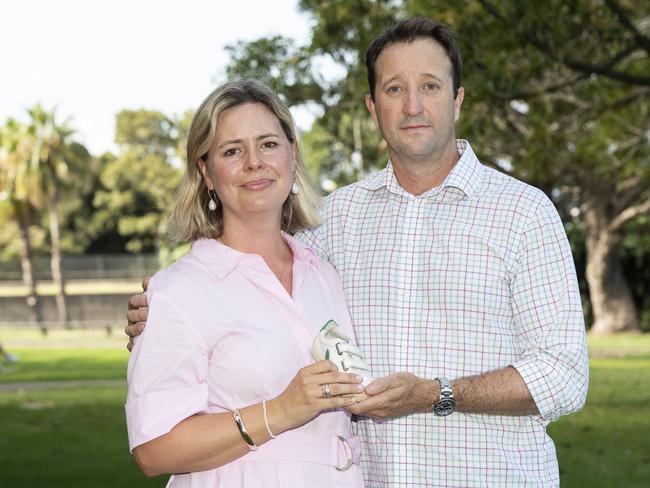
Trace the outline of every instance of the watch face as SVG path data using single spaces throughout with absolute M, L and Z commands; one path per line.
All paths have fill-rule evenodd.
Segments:
M 454 411 L 455 407 L 455 402 L 450 399 L 441 399 L 434 407 L 434 413 L 439 416 L 446 416 L 450 414 Z

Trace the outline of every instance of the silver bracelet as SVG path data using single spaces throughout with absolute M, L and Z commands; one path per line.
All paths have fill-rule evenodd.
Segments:
M 246 429 L 245 425 L 241 417 L 239 409 L 234 409 L 233 416 L 240 433 L 243 439 L 246 443 L 248 447 L 252 452 L 258 449 L 258 446 L 254 442 L 250 435 Z
M 266 400 L 263 400 L 262 404 L 263 408 L 263 413 L 266 429 L 271 439 L 275 439 L 277 436 L 273 434 L 270 428 L 268 419 L 267 414 Z

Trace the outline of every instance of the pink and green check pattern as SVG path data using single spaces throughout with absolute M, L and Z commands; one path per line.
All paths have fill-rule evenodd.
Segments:
M 332 193 L 323 206 L 323 225 L 298 236 L 339 270 L 358 341 L 375 377 L 406 370 L 429 380 L 439 376 L 453 378 L 484 373 L 511 365 L 518 369 L 542 414 L 537 417 L 514 417 L 455 413 L 443 419 L 432 414 L 418 414 L 379 423 L 364 417 L 355 425 L 364 442 L 362 462 L 367 487 L 415 487 L 556 486 L 560 483 L 554 445 L 546 433 L 547 423 L 582 407 L 586 395 L 588 372 L 584 322 L 573 260 L 563 226 L 552 203 L 541 191 L 480 164 L 467 141 L 457 141 L 461 159 L 442 185 L 416 197 L 400 188 L 390 164 L 380 173 Z

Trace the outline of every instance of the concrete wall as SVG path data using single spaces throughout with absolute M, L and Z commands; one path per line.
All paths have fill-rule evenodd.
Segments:
M 102 326 L 109 322 L 114 322 L 126 324 L 126 315 L 128 300 L 132 293 L 126 294 L 92 295 L 71 295 L 67 297 L 67 304 L 72 326 Z M 0 325 L 35 325 L 30 322 L 25 297 L 0 297 Z M 54 296 L 43 296 L 39 298 L 43 318 L 47 322 L 56 321 L 57 317 L 56 305 Z

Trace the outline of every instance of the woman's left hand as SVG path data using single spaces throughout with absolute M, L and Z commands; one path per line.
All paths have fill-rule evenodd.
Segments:
M 359 375 L 339 372 L 335 364 L 325 359 L 300 369 L 286 389 L 277 397 L 268 402 L 269 412 L 269 418 L 273 432 L 282 432 L 302 425 L 309 421 L 325 410 L 347 407 L 357 402 L 353 395 L 363 392 L 362 379 Z

